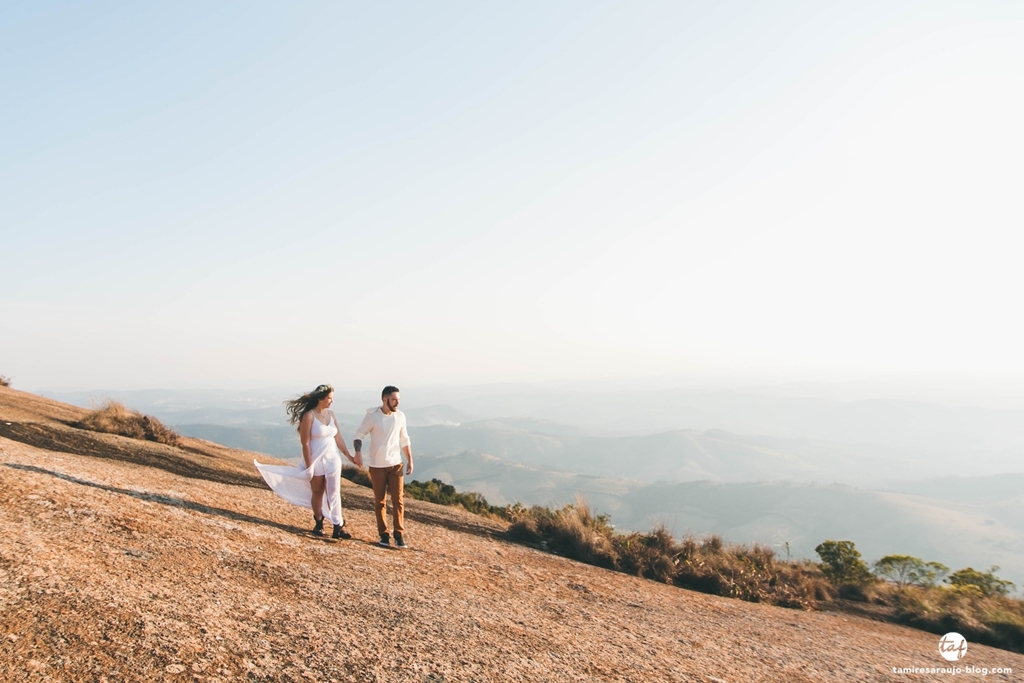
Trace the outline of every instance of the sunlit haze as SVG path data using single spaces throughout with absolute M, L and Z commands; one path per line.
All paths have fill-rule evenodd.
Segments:
M 810 3 L 18 3 L 0 7 L 0 371 L 26 390 L 249 385 L 412 385 L 741 374 L 802 378 L 940 374 L 971 378 L 1024 378 L 1023 268 L 1024 226 L 1024 5 L 1017 2 Z

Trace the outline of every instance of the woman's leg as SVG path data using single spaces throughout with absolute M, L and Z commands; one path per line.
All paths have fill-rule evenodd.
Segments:
M 341 470 L 340 463 L 338 468 L 335 472 L 325 475 L 325 489 L 327 513 L 327 517 L 334 526 L 340 526 L 344 525 L 340 492 L 341 486 Z
M 315 520 L 323 520 L 322 502 L 325 491 L 325 476 L 313 476 L 310 482 L 312 491 L 311 502 L 311 506 Z

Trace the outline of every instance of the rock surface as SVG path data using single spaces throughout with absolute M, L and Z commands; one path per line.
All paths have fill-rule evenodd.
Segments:
M 80 409 L 0 387 L 0 672 L 11 681 L 528 681 L 844 681 L 949 680 L 949 674 L 896 674 L 892 667 L 944 667 L 934 634 L 851 616 L 776 608 L 696 593 L 584 565 L 500 540 L 502 525 L 457 510 L 409 500 L 408 552 L 376 547 L 369 491 L 344 481 L 343 496 L 352 541 L 323 540 L 309 535 L 312 514 L 279 499 L 264 486 L 250 463 L 254 455 L 187 438 L 180 449 L 75 429 Z M 973 644 L 959 665 L 989 669 L 987 680 L 1020 680 L 1024 656 Z M 993 674 L 995 668 L 1012 668 L 1016 674 Z

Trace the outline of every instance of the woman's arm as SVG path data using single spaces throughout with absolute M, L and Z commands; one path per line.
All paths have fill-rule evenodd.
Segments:
M 339 428 L 334 438 L 337 445 L 346 458 L 355 463 L 354 459 L 351 455 L 349 451 Z M 337 419 L 333 412 L 334 411 L 328 411 L 334 421 L 334 425 L 338 425 Z
M 299 431 L 303 460 L 305 464 L 305 468 L 309 468 L 312 463 L 311 458 L 310 442 L 311 436 L 311 428 L 313 416 L 311 410 L 302 416 L 299 427 Z

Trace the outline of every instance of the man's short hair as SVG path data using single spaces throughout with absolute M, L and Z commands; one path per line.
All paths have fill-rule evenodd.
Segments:
M 382 399 L 392 394 L 400 392 L 397 387 L 391 385 L 387 385 L 383 390 L 381 395 Z

